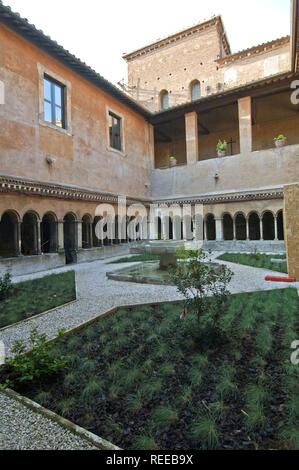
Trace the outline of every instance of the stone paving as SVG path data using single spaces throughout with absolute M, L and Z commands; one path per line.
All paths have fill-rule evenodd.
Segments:
M 105 260 L 53 270 L 49 273 L 61 272 L 71 269 L 76 271 L 78 301 L 73 304 L 60 308 L 26 322 L 0 331 L 0 338 L 4 343 L 8 354 L 14 341 L 18 339 L 27 339 L 33 327 L 37 327 L 39 331 L 47 334 L 49 338 L 54 338 L 57 334 L 57 330 L 62 328 L 71 329 L 106 312 L 112 308 L 120 306 L 179 300 L 180 296 L 174 287 L 138 284 L 108 280 L 105 272 L 117 270 L 125 266 L 129 266 L 134 264 L 109 264 L 109 260 Z M 30 439 L 24 440 L 21 428 L 28 428 L 26 423 L 27 417 L 26 411 L 19 413 L 19 417 L 15 423 L 16 410 L 14 402 L 0 394 L 0 407 L 6 411 L 4 416 L 6 425 L 0 428 L 0 448 L 30 448 Z M 230 292 L 235 293 L 286 288 L 290 284 L 280 283 L 269 283 L 264 280 L 265 275 L 271 273 L 262 269 L 245 266 L 219 261 L 220 264 L 224 264 L 230 267 L 234 273 L 230 286 Z M 38 440 L 34 432 L 34 425 L 32 430 L 34 441 L 34 448 L 45 448 L 46 435 L 51 433 L 44 424 L 40 427 L 37 423 L 40 430 Z M 47 443 L 51 448 L 72 448 L 73 443 L 68 447 L 68 440 L 58 433 L 57 439 Z M 48 272 L 14 278 L 14 283 L 43 276 L 49 274 Z M 221 254 L 211 255 L 212 260 Z M 4 431 L 6 437 L 1 436 L 1 430 Z M 299 282 L 292 286 L 299 288 Z

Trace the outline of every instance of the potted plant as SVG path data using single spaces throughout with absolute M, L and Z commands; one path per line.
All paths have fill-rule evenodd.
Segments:
M 278 148 L 284 147 L 285 146 L 287 141 L 287 137 L 282 134 L 278 135 L 278 136 L 274 138 L 275 146 Z
M 227 142 L 225 140 L 223 141 L 219 140 L 217 145 L 216 148 L 217 154 L 219 158 L 221 157 L 225 157 L 226 155 L 227 150 L 228 146 Z
M 170 156 L 169 159 L 169 163 L 170 167 L 175 167 L 177 165 L 177 161 L 176 157 L 172 156 Z

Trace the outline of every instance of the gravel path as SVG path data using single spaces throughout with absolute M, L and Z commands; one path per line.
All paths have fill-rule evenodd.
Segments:
M 88 441 L 72 433 L 58 424 L 38 413 L 32 411 L 28 408 L 17 401 L 1 393 L 0 396 L 0 449 L 11 450 L 84 450 L 97 450 Z
M 109 260 L 90 263 L 50 271 L 50 273 L 62 272 L 71 269 L 76 271 L 78 301 L 74 304 L 56 309 L 49 313 L 32 319 L 26 323 L 10 327 L 0 332 L 0 339 L 4 342 L 7 355 L 14 341 L 18 339 L 27 339 L 33 327 L 37 327 L 39 331 L 47 334 L 49 338 L 54 338 L 60 328 L 71 329 L 104 313 L 111 308 L 124 305 L 131 305 L 143 303 L 161 302 L 181 299 L 175 287 L 167 286 L 146 285 L 108 280 L 105 272 L 117 270 L 133 264 L 109 264 Z M 29 410 L 24 406 L 8 398 L 0 393 L 0 448 L 5 449 L 76 449 L 87 448 L 86 443 L 51 421 Z M 234 273 L 229 289 L 233 293 L 247 292 L 285 288 L 290 285 L 283 283 L 273 283 L 265 282 L 263 277 L 270 272 L 265 270 L 219 261 L 220 264 L 224 264 L 230 267 Z M 32 275 L 15 278 L 14 283 L 43 276 L 49 273 L 45 272 Z M 292 285 L 299 288 L 299 283 Z M 214 259 L 219 253 L 210 257 Z

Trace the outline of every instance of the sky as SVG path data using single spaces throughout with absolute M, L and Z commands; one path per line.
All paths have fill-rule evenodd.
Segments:
M 19 13 L 69 51 L 92 67 L 104 77 L 114 83 L 127 78 L 127 68 L 121 54 L 130 52 L 152 42 L 216 15 L 221 14 L 230 44 L 233 52 L 284 36 L 290 33 L 290 0 L 141 0 L 52 0 L 48 2 L 37 0 L 2 0 L 4 4 L 10 6 L 12 10 Z

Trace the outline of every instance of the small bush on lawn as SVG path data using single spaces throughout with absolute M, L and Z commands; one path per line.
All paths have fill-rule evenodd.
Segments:
M 188 261 L 178 264 L 172 275 L 172 279 L 178 290 L 185 297 L 185 312 L 189 309 L 197 315 L 198 321 L 210 329 L 218 332 L 220 325 L 219 320 L 227 304 L 227 300 L 229 295 L 228 286 L 233 274 L 233 272 L 224 266 L 215 267 L 210 265 L 207 261 L 207 257 L 200 249 L 199 251 L 189 252 L 189 257 L 192 257 Z
M 38 381 L 44 377 L 48 377 L 57 373 L 63 369 L 66 363 L 66 357 L 57 357 L 52 354 L 54 348 L 54 344 L 48 344 L 46 335 L 37 333 L 39 332 L 35 329 L 30 333 L 29 344 L 30 353 L 26 353 L 26 346 L 23 340 L 16 341 L 12 349 L 13 357 L 7 359 L 6 363 L 9 367 L 11 371 L 9 375 L 8 385 L 13 386 L 18 383 L 20 384 L 29 382 Z
M 6 273 L 4 276 L 0 277 L 0 301 L 4 300 L 4 299 L 8 298 L 11 293 L 13 288 L 12 284 L 11 277 L 10 273 Z

